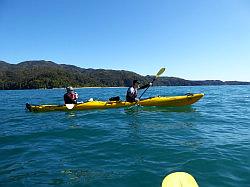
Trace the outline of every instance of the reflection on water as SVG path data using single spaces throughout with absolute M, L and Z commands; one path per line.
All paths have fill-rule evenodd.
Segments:
M 195 109 L 190 105 L 189 106 L 177 107 L 168 107 L 152 106 L 142 106 L 134 105 L 136 106 L 129 107 L 124 109 L 126 113 L 130 115 L 136 113 L 140 112 L 141 111 L 158 112 L 194 112 L 197 110 Z
M 64 179 L 69 183 L 71 183 L 80 182 L 86 184 L 94 180 L 98 180 L 111 179 L 115 177 L 122 175 L 118 173 L 113 171 L 101 171 L 103 170 L 97 171 L 87 169 L 83 169 L 79 168 L 80 169 L 75 168 L 73 169 L 65 169 L 61 171 L 61 174 L 66 176 L 65 177 Z
M 76 112 L 75 111 L 71 111 L 69 112 L 65 112 L 65 114 L 67 117 L 68 118 L 76 117 Z

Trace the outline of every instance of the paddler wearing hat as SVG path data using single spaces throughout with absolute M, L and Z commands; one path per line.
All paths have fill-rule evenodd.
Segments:
M 67 91 L 64 95 L 64 103 L 67 104 L 77 104 L 78 94 L 74 91 L 73 87 L 69 86 L 70 87 L 66 87 L 66 91 Z
M 137 98 L 138 90 L 148 88 L 146 87 L 152 86 L 152 85 L 151 81 L 150 83 L 140 87 L 140 82 L 137 80 L 133 80 L 133 82 L 132 86 L 128 88 L 126 96 L 126 101 L 129 102 L 138 102 L 139 100 L 139 98 Z

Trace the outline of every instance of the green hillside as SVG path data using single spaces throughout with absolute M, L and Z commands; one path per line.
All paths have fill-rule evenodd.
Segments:
M 48 89 L 53 88 L 58 88 L 65 87 L 69 85 L 76 87 L 119 87 L 123 86 L 127 87 L 131 85 L 131 80 L 137 79 L 142 83 L 147 83 L 152 80 L 153 76 L 142 76 L 131 71 L 117 70 L 91 69 L 86 69 L 71 65 L 57 64 L 51 61 L 42 61 L 28 61 L 22 62 L 18 64 L 10 64 L 4 61 L 0 61 L 0 89 L 4 90 L 13 89 L 39 89 L 44 88 Z M 179 78 L 173 77 L 160 77 L 155 83 L 155 85 L 164 86 L 178 86 L 213 85 L 236 84 L 249 84 L 249 82 L 239 82 L 205 81 L 191 81 Z

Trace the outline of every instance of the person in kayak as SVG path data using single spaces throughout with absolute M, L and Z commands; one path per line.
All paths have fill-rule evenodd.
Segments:
M 64 100 L 65 104 L 77 104 L 78 94 L 74 91 L 73 87 L 70 86 L 66 88 L 67 93 L 64 94 Z
M 137 80 L 133 80 L 133 84 L 132 86 L 128 88 L 126 96 L 126 101 L 129 102 L 138 102 L 139 100 L 139 98 L 137 98 L 138 90 L 148 88 L 146 87 L 152 86 L 152 85 L 151 81 L 150 83 L 145 85 L 141 87 L 138 85 L 141 83 Z

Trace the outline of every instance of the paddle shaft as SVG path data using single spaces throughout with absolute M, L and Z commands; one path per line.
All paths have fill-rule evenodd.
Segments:
M 140 101 L 141 98 L 148 89 L 150 86 L 150 84 L 144 91 L 139 98 Z M 156 79 L 155 77 L 151 83 L 153 83 Z
M 156 75 L 156 76 L 151 83 L 153 83 L 156 79 L 158 77 L 165 71 L 165 68 L 161 68 Z M 148 89 L 150 86 L 150 84 L 146 89 L 141 95 L 139 98 L 139 101 L 143 95 Z

